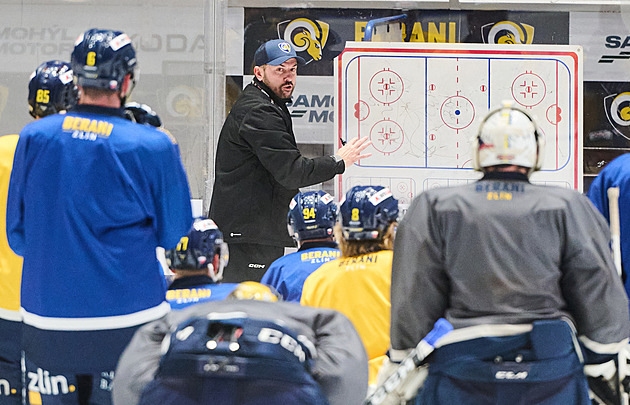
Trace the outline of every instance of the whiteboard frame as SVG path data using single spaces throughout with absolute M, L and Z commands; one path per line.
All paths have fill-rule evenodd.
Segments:
M 389 54 L 393 55 L 436 56 L 448 56 L 459 55 L 463 57 L 472 55 L 485 57 L 500 56 L 510 59 L 523 57 L 540 58 L 563 58 L 570 61 L 570 85 L 571 93 L 570 136 L 571 149 L 569 182 L 570 187 L 581 192 L 583 188 L 583 119 L 583 54 L 582 47 L 577 45 L 501 45 L 479 44 L 445 43 L 416 43 L 396 42 L 392 43 L 380 42 L 347 42 L 344 51 L 336 58 L 334 71 L 335 79 L 336 120 L 334 144 L 336 150 L 343 145 L 341 140 L 347 141 L 347 136 L 344 132 L 346 121 L 347 110 L 344 92 L 347 78 L 345 76 L 344 70 L 357 55 L 365 56 Z M 339 175 L 335 185 L 335 195 L 340 200 L 346 191 L 344 187 L 344 175 Z M 543 183 L 548 180 L 542 172 L 536 172 L 532 177 L 532 182 Z M 460 178 L 468 180 L 480 177 L 479 173 L 474 174 L 470 169 L 464 169 L 468 172 Z M 346 174 L 361 166 L 360 162 L 347 170 Z M 416 195 L 424 191 L 419 187 Z M 385 175 L 380 177 L 389 177 Z

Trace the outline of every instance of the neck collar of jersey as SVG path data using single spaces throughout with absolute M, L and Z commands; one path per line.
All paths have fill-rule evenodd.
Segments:
M 500 172 L 486 172 L 481 180 L 507 180 L 524 181 L 529 182 L 528 176 L 525 174 L 517 172 Z
M 206 275 L 198 275 L 194 276 L 186 276 L 176 279 L 169 285 L 168 289 L 171 290 L 186 288 L 190 288 L 205 285 L 212 284 L 216 284 L 212 279 L 212 278 Z
M 323 240 L 313 241 L 305 240 L 307 241 L 302 241 L 301 245 L 298 251 L 301 251 L 314 248 L 338 248 L 338 244 L 336 242 L 332 241 L 327 241 Z
M 105 115 L 118 116 L 126 119 L 124 108 L 114 108 L 88 104 L 78 104 L 69 111 L 74 112 L 79 112 L 99 114 Z

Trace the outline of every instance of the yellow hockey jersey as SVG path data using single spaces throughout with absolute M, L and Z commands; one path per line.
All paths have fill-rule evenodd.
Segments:
M 20 289 L 22 266 L 22 258 L 14 253 L 10 248 L 8 244 L 6 232 L 6 209 L 9 181 L 13 163 L 14 154 L 19 136 L 17 135 L 8 135 L 0 137 L 0 198 L 1 202 L 0 211 L 0 318 L 9 320 L 20 321 L 19 308 L 20 310 Z
M 369 385 L 376 385 L 376 377 L 379 369 L 386 357 L 386 353 L 390 345 L 390 298 L 391 272 L 393 252 L 388 250 L 347 258 L 341 258 L 324 264 L 307 278 L 304 284 L 301 300 L 301 304 L 320 308 L 334 309 L 344 314 L 351 320 L 360 336 L 365 347 L 369 361 Z

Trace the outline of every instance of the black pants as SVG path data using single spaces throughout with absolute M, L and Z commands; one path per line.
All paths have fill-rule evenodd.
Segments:
M 280 257 L 284 254 L 284 247 L 257 244 L 241 243 L 232 243 L 228 244 L 229 250 L 229 262 L 223 273 L 223 282 L 234 283 L 245 281 L 255 281 L 259 282 L 271 263 Z

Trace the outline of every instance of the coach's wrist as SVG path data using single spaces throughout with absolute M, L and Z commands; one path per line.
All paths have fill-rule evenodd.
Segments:
M 345 163 L 343 159 L 340 155 L 335 154 L 331 156 L 335 162 L 336 166 L 336 174 L 340 174 L 344 173 L 345 169 Z

